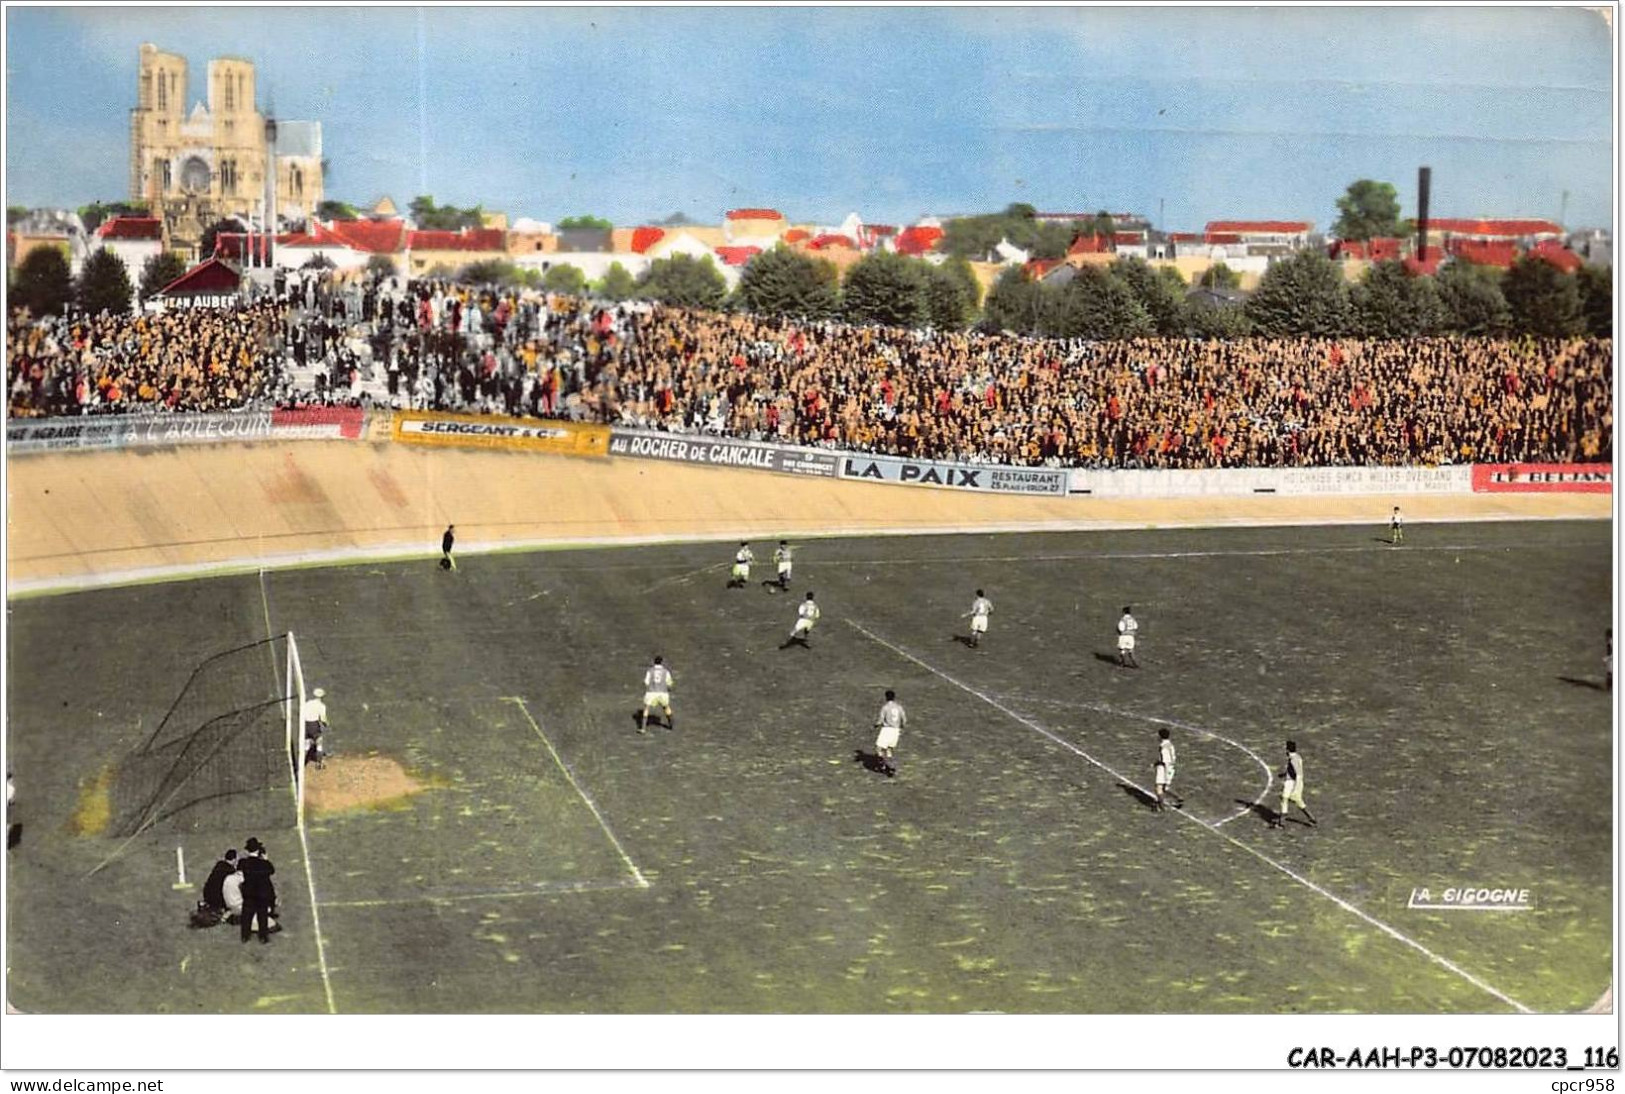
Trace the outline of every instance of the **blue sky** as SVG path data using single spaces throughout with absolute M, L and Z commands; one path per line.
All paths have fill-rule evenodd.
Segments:
M 127 197 L 128 111 L 135 99 L 137 48 L 143 40 L 188 57 L 194 100 L 210 57 L 235 53 L 257 62 L 261 100 L 282 117 L 322 122 L 331 196 L 362 204 L 388 193 L 403 207 L 416 194 L 550 220 L 587 212 L 632 225 L 681 211 L 704 223 L 737 206 L 773 205 L 795 220 L 835 222 L 853 210 L 870 222 L 910 223 L 922 215 L 992 210 L 1022 200 L 1046 210 L 1141 211 L 1177 231 L 1222 218 L 1303 218 L 1329 228 L 1339 194 L 1356 177 L 1391 181 L 1412 213 L 1417 166 L 1432 165 L 1434 215 L 1559 216 L 1566 190 L 1569 226 L 1611 226 L 1613 68 L 1609 27 L 1581 8 L 575 8 L 7 8 L 7 203 L 71 205 Z

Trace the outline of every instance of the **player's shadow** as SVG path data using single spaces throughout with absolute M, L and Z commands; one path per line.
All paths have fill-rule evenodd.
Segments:
M 1575 677 L 1559 674 L 1558 679 L 1566 683 L 1599 691 L 1605 691 L 1609 690 L 1604 683 L 1592 679 Z
M 858 763 L 870 772 L 881 774 L 885 771 L 884 761 L 876 754 L 867 752 L 860 748 L 854 751 L 854 762 Z
M 1117 654 L 1096 651 L 1093 655 L 1096 660 L 1105 663 L 1115 666 L 1119 666 L 1119 660 Z
M 1250 813 L 1256 817 L 1267 822 L 1272 821 L 1277 817 L 1274 810 L 1260 802 L 1249 801 L 1242 799 L 1234 799 L 1236 804 L 1248 807 Z
M 9 825 L 7 830 L 6 847 L 8 851 L 13 850 L 20 844 L 24 827 L 20 821 Z
M 969 636 L 960 634 L 954 634 L 951 640 L 968 648 L 975 648 L 974 644 Z
M 1116 786 L 1142 805 L 1153 810 L 1157 807 L 1157 800 L 1154 794 L 1149 793 L 1139 788 L 1120 781 Z
M 662 716 L 657 714 L 651 714 L 646 725 L 641 719 L 641 709 L 634 709 L 630 715 L 633 724 L 640 729 L 651 728 L 668 728 Z
M 802 640 L 792 636 L 784 641 L 777 649 L 784 650 L 794 647 L 799 647 L 805 649 L 811 648 Z

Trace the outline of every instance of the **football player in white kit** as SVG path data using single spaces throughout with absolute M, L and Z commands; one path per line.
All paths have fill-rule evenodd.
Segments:
M 972 607 L 962 618 L 971 618 L 971 623 L 969 644 L 973 649 L 979 646 L 980 637 L 987 632 L 989 616 L 994 608 L 986 598 L 983 589 L 977 589 Z
M 1136 635 L 1139 625 L 1132 615 L 1132 606 L 1124 606 L 1122 618 L 1117 623 L 1118 639 L 1118 664 L 1121 666 L 1139 668 L 1134 654 L 1136 643 Z
M 790 636 L 781 648 L 786 648 L 790 645 L 798 643 L 805 648 L 810 648 L 808 636 L 822 614 L 814 601 L 814 592 L 808 591 L 804 600 L 798 608 L 798 617 Z
M 1154 777 L 1157 801 L 1155 806 L 1160 812 L 1166 808 L 1166 802 L 1171 801 L 1176 808 L 1182 808 L 1185 800 L 1170 789 L 1174 777 L 1177 754 L 1168 729 L 1164 728 L 1159 730 L 1158 756 L 1155 764 Z
M 1295 803 L 1308 819 L 1311 826 L 1318 826 L 1318 822 L 1306 807 L 1303 794 L 1305 769 L 1303 761 L 1297 750 L 1296 742 L 1288 739 L 1286 746 L 1288 755 L 1285 767 L 1277 776 L 1283 780 L 1281 804 L 1278 814 L 1270 823 L 1270 828 L 1283 829 L 1289 806 Z
M 792 555 L 793 549 L 785 540 L 780 540 L 778 546 L 774 551 L 773 558 L 776 568 L 776 577 L 773 583 L 765 583 L 771 589 L 776 587 L 779 591 L 788 591 L 791 581 L 793 562 Z
M 874 727 L 878 730 L 875 745 L 876 755 L 881 765 L 881 769 L 889 778 L 897 776 L 897 768 L 894 758 L 894 751 L 899 742 L 901 729 L 906 725 L 906 714 L 901 704 L 897 702 L 895 690 L 886 690 L 885 700 L 877 715 Z
M 639 720 L 639 733 L 646 732 L 650 710 L 664 710 L 667 730 L 674 729 L 674 723 L 671 706 L 670 689 L 675 677 L 663 663 L 663 657 L 656 656 L 644 676 L 645 691 Z
M 754 555 L 748 542 L 742 540 L 736 553 L 728 588 L 743 588 L 748 584 L 751 564 L 754 560 Z
M 1390 523 L 1390 543 L 1392 547 L 1404 543 L 1404 522 L 1399 506 L 1394 506 L 1392 512 Z

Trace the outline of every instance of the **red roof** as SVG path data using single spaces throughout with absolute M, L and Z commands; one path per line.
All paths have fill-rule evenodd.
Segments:
M 896 234 L 898 230 L 896 226 L 877 224 L 865 225 L 865 231 L 873 235 L 880 236 L 888 236 Z
M 157 241 L 162 239 L 162 223 L 159 218 L 151 217 L 117 216 L 104 221 L 98 228 L 96 234 L 105 239 L 149 240 Z
M 1176 243 L 1185 242 L 1203 242 L 1203 236 L 1201 233 L 1189 232 L 1175 232 L 1168 235 L 1169 240 Z
M 784 220 L 783 214 L 776 210 L 764 208 L 746 208 L 728 211 L 725 216 L 730 220 Z
M 857 249 L 856 243 L 849 237 L 843 234 L 828 233 L 817 236 L 808 243 L 808 248 L 814 250 L 822 250 L 837 246 L 852 249 Z
M 407 233 L 407 250 L 506 251 L 506 233 L 501 229 L 464 229 L 460 231 L 432 230 L 418 230 Z
M 791 229 L 784 233 L 783 241 L 792 244 L 805 241 L 810 238 L 810 233 L 803 229 L 795 228 L 797 229 Z
M 1517 257 L 1516 245 L 1511 242 L 1484 241 L 1456 238 L 1448 241 L 1445 249 L 1456 258 L 1479 265 L 1490 266 L 1504 269 L 1509 268 Z
M 1215 233 L 1263 234 L 1295 234 L 1308 232 L 1312 226 L 1312 222 L 1280 221 L 1244 221 L 1237 220 L 1207 222 L 1206 233 L 1211 236 Z
M 665 236 L 665 230 L 657 227 L 639 227 L 634 230 L 630 244 L 633 253 L 642 254 Z
M 241 274 L 231 266 L 218 259 L 211 258 L 190 270 L 160 290 L 157 295 L 168 297 L 172 296 L 236 292 L 240 288 Z
M 1028 262 L 1024 268 L 1033 280 L 1039 279 L 1056 267 L 1062 264 L 1059 259 L 1036 259 Z
M 928 252 L 943 238 L 944 232 L 942 228 L 922 226 L 909 226 L 900 232 L 896 241 L 896 249 L 898 253 L 906 255 L 921 255 Z
M 1330 256 L 1335 259 L 1369 260 L 1373 262 L 1392 261 L 1399 259 L 1402 252 L 1402 241 L 1398 239 L 1378 237 L 1367 241 L 1340 240 L 1333 243 L 1329 249 Z
M 1242 235 L 1232 232 L 1219 232 L 1209 231 L 1203 236 L 1203 241 L 1210 244 L 1239 244 L 1243 242 Z
M 761 253 L 761 248 L 756 246 L 726 246 L 716 248 L 715 252 L 727 266 L 743 266 L 754 256 Z
M 1402 252 L 1403 241 L 1396 238 L 1379 237 L 1369 240 L 1369 250 L 1372 261 L 1391 261 L 1399 259 Z
M 1077 237 L 1068 249 L 1068 255 L 1078 255 L 1108 253 L 1111 248 L 1109 241 L 1104 236 L 1094 235 L 1086 235 Z
M 278 245 L 298 247 L 341 247 L 368 253 L 397 253 L 403 249 L 406 235 L 404 222 L 399 220 L 381 221 L 336 221 L 326 225 L 313 220 L 305 232 L 278 236 Z
M 1564 273 L 1572 273 L 1583 265 L 1583 259 L 1555 241 L 1543 241 L 1530 249 L 1528 253 L 1549 263 Z
M 1438 247 L 1430 247 L 1427 251 L 1427 259 L 1424 264 L 1414 253 L 1403 260 L 1403 265 L 1406 272 L 1412 276 L 1421 275 L 1436 275 L 1443 257 L 1443 253 Z
M 1550 221 L 1534 219 L 1489 220 L 1481 219 L 1456 219 L 1444 218 L 1429 220 L 1429 231 L 1434 232 L 1468 235 L 1515 238 L 1538 235 L 1562 235 L 1562 227 Z

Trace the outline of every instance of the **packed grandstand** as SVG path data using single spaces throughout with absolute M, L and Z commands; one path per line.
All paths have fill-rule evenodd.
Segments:
M 641 302 L 609 303 L 521 290 L 389 279 L 368 284 L 304 283 L 280 298 L 233 310 L 190 309 L 135 315 L 8 317 L 8 405 L 12 417 L 182 413 L 327 403 L 555 418 L 961 462 L 1085 468 L 1175 468 L 1612 461 L 1611 340 L 1438 337 L 1379 340 L 1312 338 L 1053 340 L 998 333 L 891 329 L 685 309 Z

